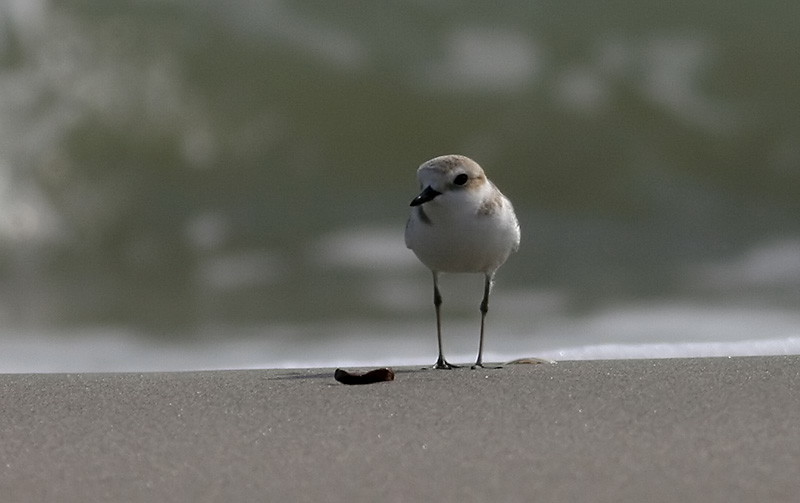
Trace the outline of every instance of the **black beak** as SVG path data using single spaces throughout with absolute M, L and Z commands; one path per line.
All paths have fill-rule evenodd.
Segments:
M 417 206 L 427 202 L 433 199 L 441 194 L 441 193 L 428 186 L 416 197 L 411 201 L 410 206 Z

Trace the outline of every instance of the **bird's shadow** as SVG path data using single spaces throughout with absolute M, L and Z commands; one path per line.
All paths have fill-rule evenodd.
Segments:
M 306 369 L 288 369 L 280 374 L 268 377 L 267 380 L 302 380 L 333 379 L 335 369 L 319 369 L 319 371 L 313 371 Z M 395 375 L 410 375 L 430 372 L 432 375 L 438 372 L 461 371 L 467 371 L 476 370 L 470 365 L 459 365 L 457 368 L 444 370 L 435 368 L 432 366 L 409 366 L 396 369 L 392 369 Z M 521 359 L 497 365 L 489 365 L 481 370 L 499 370 L 505 368 L 506 365 L 517 363 L 556 363 L 553 361 L 546 360 L 538 359 Z M 375 369 L 358 367 L 354 370 L 359 373 L 364 373 Z
M 324 379 L 329 378 L 333 379 L 335 369 L 333 369 L 317 372 L 310 372 L 307 370 L 299 369 L 297 370 L 288 370 L 284 373 L 269 377 L 268 380 L 293 380 L 316 379 Z M 422 367 L 418 368 L 414 367 L 393 370 L 394 374 L 410 374 L 428 370 L 428 368 Z M 358 368 L 358 373 L 366 372 L 374 369 Z

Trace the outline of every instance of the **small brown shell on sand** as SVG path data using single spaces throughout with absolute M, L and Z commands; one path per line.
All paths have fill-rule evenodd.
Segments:
M 505 365 L 520 364 L 556 364 L 558 361 L 543 358 L 533 357 L 528 357 L 526 358 L 521 358 L 506 362 Z
M 335 380 L 341 383 L 349 385 L 356 385 L 376 383 L 377 382 L 390 381 L 394 380 L 394 372 L 388 368 L 378 368 L 362 374 L 351 373 L 342 369 L 336 369 L 334 376 Z

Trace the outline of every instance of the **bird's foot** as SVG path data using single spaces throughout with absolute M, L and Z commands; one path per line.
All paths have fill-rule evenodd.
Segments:
M 471 369 L 475 369 L 479 368 L 484 369 L 499 369 L 503 368 L 502 366 L 486 365 L 481 362 L 476 362 L 475 364 L 471 366 Z
M 461 366 L 452 364 L 446 361 L 444 358 L 440 357 L 437 361 L 433 367 L 435 369 L 450 369 L 461 368 L 459 367 Z

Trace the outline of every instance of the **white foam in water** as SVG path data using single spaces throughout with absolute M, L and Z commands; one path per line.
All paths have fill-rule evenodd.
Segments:
M 212 336 L 193 341 L 166 343 L 124 330 L 101 329 L 71 333 L 0 333 L 0 373 L 101 372 L 138 372 L 230 369 L 431 365 L 435 359 L 436 346 L 432 318 L 399 323 L 377 322 L 344 322 L 301 326 L 234 328 L 224 328 L 225 337 Z M 534 357 L 563 360 L 748 356 L 800 354 L 800 313 L 767 309 L 673 305 L 625 306 L 580 317 L 553 316 L 526 330 L 509 330 L 509 326 L 496 320 L 487 342 L 486 361 L 508 361 L 519 358 Z M 448 323 L 445 350 L 452 361 L 468 363 L 473 359 L 478 336 L 473 322 L 464 320 Z
M 751 340 L 730 342 L 672 343 L 590 345 L 541 352 L 538 357 L 555 360 L 594 360 L 617 359 L 704 357 L 768 356 L 800 354 L 800 337 L 789 337 L 784 339 Z
M 292 368 L 427 365 L 435 361 L 435 353 L 429 351 L 424 354 L 419 349 L 408 351 L 387 351 L 391 344 L 369 344 L 367 348 L 360 344 L 361 352 L 356 352 L 355 341 L 332 341 L 323 345 L 328 352 L 318 350 L 311 353 L 281 351 L 277 359 L 270 342 L 249 339 L 178 345 L 157 344 L 138 337 L 107 337 L 95 335 L 86 337 L 70 336 L 42 336 L 21 340 L 3 340 L 4 350 L 0 356 L 0 373 L 109 372 L 138 372 L 269 368 Z M 526 354 L 487 352 L 487 361 L 508 361 L 523 357 L 536 357 L 555 360 L 629 359 L 646 358 L 713 357 L 800 354 L 800 336 L 780 339 L 771 339 L 728 342 L 699 342 L 586 345 L 531 352 Z M 474 355 L 454 352 L 453 361 L 470 362 Z

